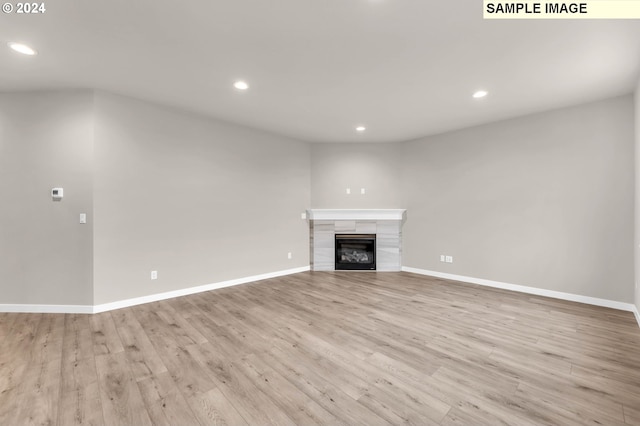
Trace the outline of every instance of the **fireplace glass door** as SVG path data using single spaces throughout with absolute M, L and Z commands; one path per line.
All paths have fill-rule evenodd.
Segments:
M 335 270 L 376 270 L 376 234 L 335 234 Z

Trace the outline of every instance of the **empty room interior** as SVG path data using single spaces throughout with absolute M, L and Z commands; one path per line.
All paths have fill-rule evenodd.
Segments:
M 398 425 L 640 425 L 640 19 L 484 19 L 482 2 L 370 0 L 92 1 L 57 0 L 28 4 L 4 3 L 0 28 L 0 425 Z

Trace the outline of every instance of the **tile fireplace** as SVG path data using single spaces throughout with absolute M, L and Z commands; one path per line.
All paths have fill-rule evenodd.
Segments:
M 402 226 L 406 218 L 406 209 L 312 209 L 307 211 L 307 216 L 310 229 L 310 259 L 311 269 L 315 271 L 356 270 L 401 271 L 402 263 Z

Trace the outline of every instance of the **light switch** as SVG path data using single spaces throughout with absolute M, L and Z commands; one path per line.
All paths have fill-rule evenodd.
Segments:
M 363 196 L 366 192 L 365 189 L 365 188 L 361 188 L 361 191 L 360 191 Z
M 346 188 L 346 194 L 351 194 L 351 189 L 350 188 Z
M 86 224 L 87 222 L 87 215 L 85 213 L 81 213 L 79 219 L 80 224 Z

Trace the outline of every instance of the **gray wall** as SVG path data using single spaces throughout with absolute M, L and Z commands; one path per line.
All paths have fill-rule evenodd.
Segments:
M 93 123 L 92 112 L 93 94 L 88 91 L 66 92 L 0 93 L 0 304 L 48 304 L 92 305 L 92 229 L 90 224 L 79 225 L 79 213 L 86 213 L 92 216 Z M 64 199 L 54 203 L 50 197 L 51 188 L 64 187 Z
M 404 241 L 403 264 L 407 266 L 631 303 L 633 299 L 633 215 L 634 171 L 633 100 L 631 95 L 599 102 L 481 126 L 406 143 L 403 147 L 403 186 L 408 218 L 403 230 Z M 439 254 L 453 255 L 454 264 L 439 263 Z
M 330 144 L 314 143 L 311 149 L 311 207 L 316 208 L 403 208 L 400 189 L 401 185 L 400 178 L 400 144 L 374 144 L 366 143 Z M 351 195 L 346 195 L 346 188 L 351 188 Z M 365 187 L 365 195 L 361 194 L 360 189 Z
M 109 94 L 86 91 L 0 94 L 0 295 L 0 303 L 27 304 L 97 304 L 308 265 L 308 230 L 299 213 L 308 208 L 408 208 L 408 218 L 404 228 L 404 265 L 620 301 L 640 303 L 640 292 L 633 293 L 633 279 L 634 107 L 630 96 L 549 112 L 399 144 L 312 145 Z M 65 200 L 54 204 L 48 194 L 53 186 L 65 187 Z M 439 263 L 439 254 L 454 255 L 454 264 Z M 88 225 L 77 224 L 80 212 L 89 214 Z M 636 162 L 640 165 L 640 136 L 636 136 Z M 159 270 L 159 280 L 150 281 L 149 271 Z M 636 217 L 636 238 L 640 244 L 640 219 Z M 636 123 L 640 123 L 640 107 L 636 107 Z M 343 194 L 345 187 L 352 187 L 352 195 Z M 358 194 L 361 187 L 368 189 L 365 196 Z
M 100 304 L 130 298 L 308 265 L 308 226 L 300 216 L 310 204 L 309 145 L 288 139 L 105 93 L 96 93 L 95 120 L 96 120 L 94 194 L 95 222 L 95 303 Z M 150 281 L 150 270 L 158 270 L 159 280 Z M 293 260 L 287 260 L 287 252 L 293 252 Z

